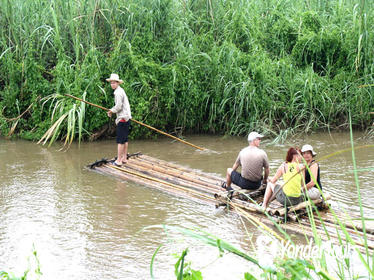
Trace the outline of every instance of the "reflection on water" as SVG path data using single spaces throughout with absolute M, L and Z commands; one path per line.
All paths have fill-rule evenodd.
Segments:
M 237 257 L 228 255 L 209 264 L 219 256 L 217 250 L 189 240 L 170 244 L 170 238 L 160 230 L 143 229 L 148 226 L 160 224 L 176 225 L 202 229 L 222 238 L 245 250 L 250 250 L 252 246 L 245 227 L 255 236 L 260 234 L 248 224 L 242 222 L 238 216 L 217 210 L 213 206 L 174 197 L 168 194 L 129 182 L 124 182 L 87 170 L 84 166 L 103 157 L 109 157 L 115 154 L 115 144 L 111 141 L 82 144 L 81 149 L 74 145 L 68 152 L 57 152 L 56 148 L 46 148 L 26 141 L 7 141 L 0 138 L 0 270 L 13 271 L 20 275 L 27 267 L 27 259 L 34 244 L 39 256 L 44 279 L 145 279 L 149 278 L 149 264 L 153 253 L 160 244 L 166 244 L 155 259 L 155 275 L 160 279 L 173 279 L 174 263 L 173 253 L 180 253 L 187 247 L 193 247 L 188 256 L 196 269 L 202 269 L 205 279 L 242 278 L 244 272 L 248 270 L 248 264 Z M 245 138 L 227 138 L 212 136 L 191 136 L 186 140 L 216 152 L 202 152 L 185 145 L 164 139 L 153 141 L 134 141 L 130 143 L 130 152 L 140 151 L 148 155 L 224 176 L 227 167 L 231 167 L 240 149 L 246 145 Z M 353 176 L 352 153 L 346 152 L 320 162 L 323 185 L 343 209 L 358 210 L 358 198 Z M 305 143 L 312 144 L 318 154 L 317 159 L 337 151 L 350 148 L 349 134 L 345 133 L 317 134 L 282 145 L 271 145 L 269 140 L 262 143 L 269 156 L 272 175 L 282 161 L 289 146 L 294 145 L 301 146 Z M 374 194 L 373 190 L 374 170 L 374 147 L 356 150 L 357 169 L 364 169 L 358 173 L 366 216 L 374 217 Z M 356 134 L 356 147 L 372 143 Z

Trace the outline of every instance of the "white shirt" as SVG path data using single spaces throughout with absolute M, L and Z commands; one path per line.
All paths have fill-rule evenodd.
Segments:
M 115 121 L 117 125 L 121 119 L 125 119 L 127 121 L 132 118 L 131 114 L 130 105 L 126 94 L 124 90 L 119 86 L 118 86 L 114 92 L 115 98 L 115 106 L 109 110 L 118 115 Z

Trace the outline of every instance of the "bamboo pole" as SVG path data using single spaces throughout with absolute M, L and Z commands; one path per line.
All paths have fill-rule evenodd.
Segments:
M 193 189 L 198 190 L 202 192 L 208 193 L 212 195 L 214 194 L 215 190 L 209 189 L 210 188 L 205 188 L 199 184 L 197 184 L 188 180 L 183 179 L 175 177 L 165 173 L 150 169 L 147 168 L 143 166 L 136 164 L 132 164 L 129 162 L 124 166 L 121 168 L 126 170 L 131 169 L 140 173 L 149 176 L 153 176 L 151 177 L 156 178 L 179 185 L 192 188 Z
M 130 119 L 134 122 L 148 128 L 157 132 L 164 135 L 174 139 L 175 140 L 179 141 L 185 144 L 193 147 L 200 150 L 207 150 L 204 148 L 200 147 L 174 136 L 155 128 L 144 123 L 136 120 L 134 119 Z M 87 101 L 71 95 L 69 94 L 65 94 L 65 96 L 69 97 L 88 104 L 95 107 L 102 109 L 106 111 L 109 111 L 109 109 L 104 107 Z
M 294 212 L 301 209 L 305 208 L 312 205 L 311 201 L 307 200 L 309 201 L 305 201 L 294 206 L 289 208 L 288 212 Z M 286 211 L 286 208 L 284 207 L 281 208 L 276 210 L 275 214 L 281 216 L 285 215 Z M 323 202 L 323 199 L 315 199 L 317 200 L 312 200 L 313 204 L 315 205 Z M 327 193 L 326 195 L 325 193 L 325 200 L 327 200 L 331 199 L 331 195 Z
M 168 162 L 163 160 L 156 159 L 146 155 L 141 155 L 141 158 L 143 158 L 156 163 L 158 164 L 162 164 L 166 166 L 180 170 L 186 171 L 197 174 L 204 174 L 204 176 L 208 178 L 212 178 L 214 180 L 222 180 L 222 178 L 218 176 L 211 174 L 207 173 L 199 172 L 191 168 L 181 166 L 177 164 Z
M 289 223 L 279 224 L 279 226 L 286 230 L 291 230 L 295 232 L 300 234 L 304 234 L 305 236 L 314 237 L 313 233 L 310 226 L 310 223 L 306 222 L 301 223 L 297 222 L 295 223 Z M 324 228 L 320 226 L 315 226 L 321 239 L 326 240 L 331 240 L 338 244 L 341 237 L 345 240 L 343 232 L 340 234 L 340 238 L 336 232 L 336 227 L 328 226 Z M 351 233 L 351 237 L 354 242 L 362 252 L 365 252 L 364 245 L 362 241 L 358 239 L 359 237 L 353 232 L 349 232 Z M 263 220 L 264 224 L 274 225 L 272 221 L 268 219 Z M 372 250 L 374 249 L 374 244 L 368 244 L 368 248 Z M 234 204 L 234 210 L 238 203 L 229 202 L 230 205 Z M 325 236 L 326 230 L 329 237 Z M 251 215 L 260 215 L 254 213 Z M 247 208 L 242 210 L 248 210 Z
M 175 177 L 204 186 L 215 191 L 219 190 L 219 184 L 217 181 L 216 184 L 210 183 L 205 181 L 203 177 L 197 177 L 193 174 L 191 174 L 184 172 L 172 170 L 164 167 L 155 165 L 155 164 L 143 162 L 144 161 L 139 161 L 138 159 L 134 159 L 136 165 L 141 166 L 150 170 L 153 170 L 161 173 L 168 174 Z
M 352 229 L 356 229 L 359 231 L 363 231 L 363 227 L 362 226 L 361 221 L 355 223 L 351 220 L 354 218 L 353 216 L 349 217 L 340 216 L 340 213 L 336 213 L 337 218 L 347 227 Z M 324 222 L 327 222 L 336 224 L 338 223 L 335 217 L 330 215 L 333 215 L 329 213 L 327 213 L 323 215 L 320 215 Z M 373 234 L 374 236 L 374 227 L 371 225 L 367 225 L 366 223 L 365 228 L 365 229 L 368 234 Z
M 140 157 L 136 159 L 144 163 L 152 166 L 156 166 L 164 168 L 164 169 L 179 175 L 184 176 L 198 178 L 198 179 L 210 184 L 220 186 L 223 180 L 226 180 L 223 178 L 219 178 L 215 179 L 211 178 L 208 174 L 200 172 L 193 171 L 192 169 L 184 168 L 178 168 L 180 169 L 167 165 L 166 165 L 162 162 L 156 162 L 150 161 L 142 157 Z
M 216 199 L 223 204 L 228 205 L 234 208 L 240 208 L 247 211 L 254 213 L 261 213 L 255 205 L 238 200 L 234 199 L 228 201 L 227 197 L 217 194 Z M 338 228 L 336 227 L 337 223 L 327 223 L 324 219 L 324 228 L 322 223 L 319 219 L 315 219 L 316 228 L 322 236 L 325 230 L 326 230 L 329 235 L 338 240 L 338 235 L 335 233 Z M 362 231 L 355 230 L 353 227 L 345 230 L 351 235 L 351 237 L 355 242 L 358 246 L 363 246 L 363 243 L 357 238 L 363 237 Z M 291 221 L 307 229 L 311 232 L 310 227 L 310 222 L 291 215 L 287 217 L 291 219 Z M 370 241 L 374 241 L 374 235 L 368 234 L 366 235 Z M 301 233 L 302 228 L 299 229 L 295 228 L 294 231 Z M 289 224 L 288 222 L 286 228 L 291 228 L 294 226 Z M 374 245 L 370 246 L 372 250 Z M 341 233 L 342 237 L 345 234 Z M 279 210 L 278 208 L 272 210 Z M 302 209 L 303 207 L 299 208 Z
M 340 229 L 339 225 L 335 224 L 324 224 L 324 227 L 322 224 L 319 220 L 316 220 L 316 229 L 319 231 L 327 233 L 331 237 L 338 239 L 339 239 L 337 232 L 338 230 L 340 235 L 345 241 L 345 235 L 342 229 Z M 346 228 L 347 233 L 349 234 L 351 238 L 356 244 L 360 246 L 364 246 L 364 244 L 360 238 L 363 238 L 363 233 L 350 229 Z M 299 225 L 305 227 L 310 227 L 310 223 L 307 221 L 301 221 L 297 221 Z M 374 243 L 370 243 L 368 247 L 371 249 L 374 249 Z M 372 234 L 368 239 L 370 241 L 374 241 L 372 238 Z
M 321 226 L 319 227 L 323 227 L 323 224 L 325 227 L 332 228 L 336 228 L 338 225 L 338 229 L 339 229 L 339 225 L 337 222 L 333 222 L 326 220 L 322 220 L 322 221 L 317 218 L 315 218 L 315 224 Z M 350 232 L 351 237 L 356 235 L 361 238 L 365 237 L 363 235 L 363 231 L 358 229 L 351 226 L 347 226 L 345 223 L 346 230 L 349 234 Z M 374 236 L 372 233 L 368 232 L 366 232 L 366 238 L 371 241 L 374 241 Z M 305 221 L 306 224 L 309 221 Z M 342 223 L 344 223 L 343 220 Z
M 280 227 L 287 230 L 291 230 L 295 232 L 300 234 L 304 234 L 305 236 L 314 237 L 314 236 L 309 223 L 301 224 L 303 223 L 287 223 L 283 224 L 279 224 Z M 325 236 L 325 229 L 320 227 L 316 227 L 319 236 L 326 241 L 330 239 L 331 240 L 338 244 L 340 238 L 337 233 L 334 232 L 336 231 L 335 227 L 327 227 L 327 232 L 329 235 L 329 237 Z M 235 203 L 230 200 L 229 205 L 231 206 L 240 214 L 244 217 L 246 212 L 243 210 L 250 210 L 246 207 L 244 208 Z M 357 236 L 353 238 L 351 237 L 354 242 L 362 252 L 365 252 L 364 245 L 361 240 L 357 239 Z M 262 222 L 269 225 L 274 225 L 272 221 L 268 219 L 264 219 Z M 368 243 L 368 247 L 372 250 L 374 249 L 374 245 Z M 259 214 L 253 213 L 251 216 Z M 344 233 L 340 235 L 344 237 Z
M 214 201 L 214 199 L 212 196 L 197 192 L 197 191 L 189 189 L 185 187 L 179 186 L 175 184 L 167 182 L 166 181 L 155 178 L 136 172 L 124 169 L 125 168 L 115 166 L 113 165 L 106 165 L 107 167 L 121 171 L 128 173 L 132 175 L 162 184 L 166 185 L 175 189 L 184 191 L 189 194 L 199 197 L 202 197 L 209 200 Z M 164 190 L 168 191 L 168 188 Z
M 187 193 L 186 191 L 169 187 L 166 188 L 164 183 L 159 180 L 154 180 L 154 178 L 141 177 L 125 172 L 118 173 L 117 169 L 114 169 L 109 166 L 102 166 L 94 169 L 97 170 L 95 171 L 106 174 L 111 174 L 119 178 L 127 181 L 131 181 L 137 183 L 148 186 L 174 195 L 180 197 L 192 199 L 199 201 L 207 201 L 212 202 L 208 197 L 203 197 L 199 195 L 195 195 L 192 193 Z

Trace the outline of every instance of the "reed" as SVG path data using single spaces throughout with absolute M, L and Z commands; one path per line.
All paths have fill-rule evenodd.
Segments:
M 17 276 L 13 273 L 11 272 L 1 271 L 0 269 L 0 279 L 3 280 L 22 280 L 33 279 L 38 280 L 42 277 L 41 266 L 37 252 L 34 245 L 33 246 L 31 255 L 27 258 L 28 262 L 28 266 L 25 270 L 22 276 Z
M 111 90 L 104 80 L 112 72 L 117 72 L 125 81 L 124 87 L 129 97 L 134 117 L 162 130 L 171 131 L 178 127 L 187 132 L 199 133 L 246 134 L 251 128 L 283 135 L 280 139 L 297 132 L 308 132 L 320 129 L 348 129 L 349 118 L 348 109 L 352 112 L 352 124 L 354 128 L 365 129 L 373 123 L 369 113 L 373 108 L 372 86 L 361 87 L 374 84 L 372 63 L 374 40 L 369 31 L 373 29 L 374 5 L 372 1 L 313 1 L 299 2 L 280 0 L 262 1 L 234 0 L 224 1 L 130 0 L 125 2 L 117 0 L 108 1 L 58 0 L 16 1 L 0 0 L 0 107 L 1 115 L 0 130 L 7 135 L 14 125 L 16 134 L 29 139 L 39 139 L 54 123 L 51 110 L 43 110 L 42 102 L 36 102 L 29 114 L 25 114 L 18 123 L 3 121 L 16 117 L 18 112 L 14 105 L 17 99 L 21 113 L 40 96 L 44 98 L 67 93 L 80 97 L 85 93 L 88 101 L 108 107 L 112 106 Z M 79 113 L 80 121 L 72 122 L 78 103 L 65 102 L 61 111 L 69 116 L 60 125 L 57 139 L 87 139 L 90 133 L 97 131 L 108 121 L 106 115 L 93 108 L 87 108 Z M 152 137 L 153 133 L 136 125 L 131 137 Z

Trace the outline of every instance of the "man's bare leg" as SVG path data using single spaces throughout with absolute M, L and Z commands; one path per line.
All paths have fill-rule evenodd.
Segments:
M 123 152 L 125 144 L 117 144 L 117 157 L 116 164 L 121 165 L 122 165 Z
M 231 178 L 231 174 L 233 170 L 232 168 L 228 168 L 227 170 L 226 177 L 226 186 L 227 188 L 231 186 L 232 181 Z
M 127 162 L 127 156 L 128 146 L 128 142 L 127 142 L 123 144 L 122 157 L 122 164 L 128 163 Z

